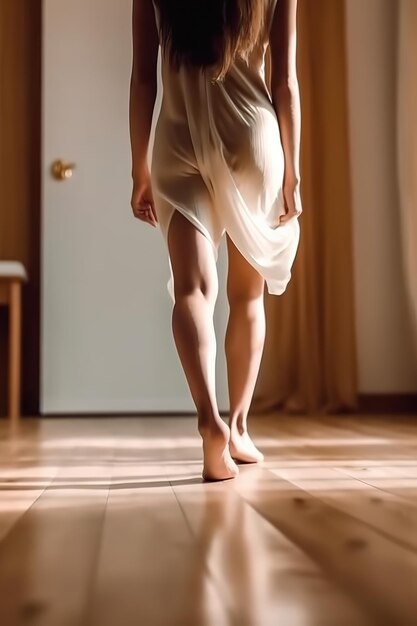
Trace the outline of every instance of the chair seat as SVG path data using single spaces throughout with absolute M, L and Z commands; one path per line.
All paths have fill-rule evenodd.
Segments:
M 15 261 L 0 261 L 0 281 L 2 278 L 19 279 L 25 282 L 28 278 L 26 270 L 24 266 L 21 262 Z

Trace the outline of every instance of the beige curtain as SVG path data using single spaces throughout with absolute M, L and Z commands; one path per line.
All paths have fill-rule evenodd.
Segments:
M 41 111 L 41 0 L 0 0 L 0 260 L 20 260 L 26 267 L 30 281 L 24 285 L 22 307 L 22 414 L 27 415 L 37 414 L 39 407 L 39 373 L 40 351 L 39 331 L 40 323 L 40 175 Z M 8 352 L 8 328 L 7 309 L 0 306 L 0 415 L 6 415 L 7 399 L 7 376 L 3 374 Z
M 298 49 L 298 71 L 301 93 L 302 113 L 302 191 L 304 212 L 300 218 L 301 240 L 289 287 L 283 297 L 267 296 L 267 338 L 263 361 L 252 408 L 257 411 L 279 408 L 286 412 L 331 412 L 349 410 L 356 408 L 357 383 L 355 339 L 352 228 L 348 139 L 344 7 L 343 0 L 299 0 Z
M 401 228 L 404 274 L 413 323 L 415 352 L 417 360 L 417 122 L 416 117 L 417 113 L 417 4 L 416 0 L 400 0 L 399 6 L 398 59 L 398 91 L 397 126 L 398 131 L 397 154 Z

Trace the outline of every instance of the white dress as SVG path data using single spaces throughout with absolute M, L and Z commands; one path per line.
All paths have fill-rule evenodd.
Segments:
M 159 224 L 166 242 L 171 218 L 177 209 L 210 241 L 216 260 L 220 240 L 226 231 L 243 256 L 265 279 L 269 293 L 279 295 L 284 292 L 291 276 L 291 268 L 297 251 L 300 234 L 299 222 L 297 216 L 279 226 L 279 215 L 285 213 L 282 190 L 284 159 L 277 118 L 265 80 L 265 59 L 270 27 L 276 0 L 265 0 L 265 28 L 259 43 L 247 62 L 239 59 L 233 64 L 222 82 L 213 82 L 210 71 L 182 66 L 177 71 L 171 67 L 168 59 L 162 54 L 162 73 L 163 91 L 162 104 L 156 127 L 151 167 L 152 190 Z M 172 269 L 168 289 L 174 299 Z M 155 9 L 157 24 L 159 23 L 158 9 Z

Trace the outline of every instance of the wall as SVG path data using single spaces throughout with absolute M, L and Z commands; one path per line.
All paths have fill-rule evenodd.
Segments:
M 402 280 L 395 172 L 394 138 L 396 18 L 397 3 L 390 0 L 347 0 L 346 5 L 350 96 L 353 193 L 355 220 L 356 297 L 360 390 L 367 393 L 412 391 L 417 390 L 417 369 L 410 342 L 411 330 Z M 39 315 L 39 220 L 40 62 L 41 0 L 26 2 L 1 0 L 0 8 L 0 258 L 22 260 L 28 268 L 30 281 L 24 288 L 22 409 L 25 414 L 36 412 L 38 404 Z M 7 320 L 4 309 L 0 309 L 0 415 L 5 413 L 5 377 Z
M 37 412 L 38 400 L 39 346 L 39 307 L 40 171 L 40 70 L 41 0 L 20 1 L 12 0 L 1 0 L 0 5 L 0 259 L 23 261 L 28 271 L 30 280 L 23 288 L 23 330 L 22 410 L 25 415 Z M 6 415 L 7 347 L 7 309 L 0 306 L 0 415 Z
M 401 262 L 401 251 L 395 153 L 396 44 L 397 3 L 390 0 L 346 0 L 350 122 L 354 223 L 354 240 L 357 328 L 360 391 L 366 393 L 391 393 L 417 391 L 417 364 L 412 348 L 411 320 L 407 305 Z

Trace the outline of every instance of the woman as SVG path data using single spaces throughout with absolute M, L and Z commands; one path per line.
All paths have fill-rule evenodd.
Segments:
M 130 94 L 130 123 L 133 179 L 132 208 L 135 217 L 153 226 L 159 225 L 168 246 L 171 275 L 169 290 L 174 301 L 172 324 L 175 342 L 198 414 L 198 428 L 203 442 L 204 480 L 224 480 L 238 475 L 237 462 L 258 462 L 264 458 L 248 435 L 247 418 L 263 351 L 265 328 L 263 295 L 265 281 L 270 294 L 282 294 L 289 281 L 299 239 L 298 217 L 301 213 L 299 160 L 300 134 L 300 106 L 296 67 L 296 0 L 154 0 L 133 0 L 133 63 Z M 215 363 L 216 343 L 213 324 L 213 312 L 217 294 L 216 258 L 222 234 L 227 233 L 228 266 L 227 292 L 230 310 L 225 344 L 230 404 L 229 428 L 219 415 L 215 393 Z M 163 101 L 156 128 L 151 170 L 147 167 L 147 152 L 157 87 L 156 78 L 158 46 L 162 48 Z M 270 53 L 270 86 L 265 79 L 265 60 Z

